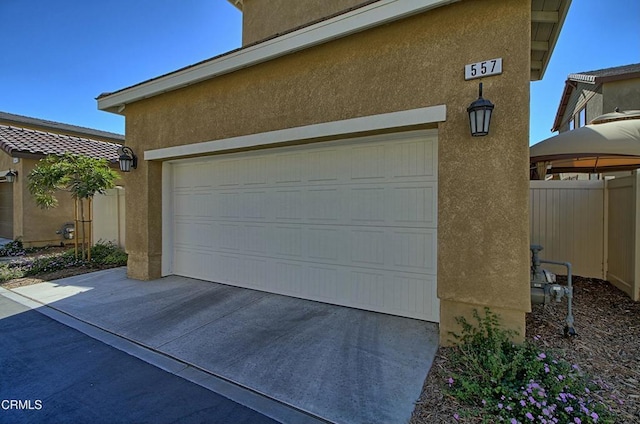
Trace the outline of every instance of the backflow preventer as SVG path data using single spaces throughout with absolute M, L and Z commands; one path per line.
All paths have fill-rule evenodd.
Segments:
M 543 250 L 543 247 L 539 245 L 531 245 L 530 247 L 532 254 L 531 277 L 530 285 L 531 287 L 531 299 L 532 303 L 545 305 L 550 303 L 553 298 L 556 302 L 560 302 L 565 295 L 567 298 L 567 313 L 564 330 L 564 335 L 568 337 L 577 335 L 574 326 L 574 319 L 572 313 L 572 300 L 573 296 L 572 277 L 572 270 L 570 262 L 562 262 L 539 259 L 539 252 Z M 559 265 L 567 267 L 567 286 L 556 284 L 556 276 L 552 273 L 540 267 L 542 263 Z

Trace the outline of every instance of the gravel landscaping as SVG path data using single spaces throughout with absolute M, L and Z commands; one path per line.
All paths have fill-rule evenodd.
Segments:
M 526 332 L 528 339 L 537 338 L 535 342 L 546 350 L 555 351 L 568 362 L 576 364 L 604 389 L 600 393 L 605 403 L 617 414 L 619 423 L 640 423 L 640 302 L 634 302 L 625 294 L 606 281 L 578 277 L 574 277 L 574 313 L 577 336 L 569 339 L 563 336 L 564 321 L 566 314 L 566 300 L 558 304 L 532 306 L 532 313 L 527 315 Z M 453 416 L 463 408 L 454 398 L 446 394 L 446 380 L 449 373 L 447 356 L 451 353 L 451 348 L 440 347 L 414 411 L 410 424 L 431 424 L 465 422 L 480 422 L 461 418 L 457 421 Z M 557 281 L 563 282 L 561 275 Z

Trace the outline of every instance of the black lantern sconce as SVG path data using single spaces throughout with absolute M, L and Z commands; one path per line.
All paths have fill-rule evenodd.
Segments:
M 15 180 L 18 174 L 19 173 L 15 170 L 10 169 L 5 175 L 5 180 L 10 183 L 13 183 Z
M 137 167 L 137 156 L 133 153 L 132 149 L 126 146 L 123 146 L 118 149 L 120 170 L 123 172 L 130 172 L 131 168 L 136 169 Z
M 471 136 L 486 136 L 489 132 L 492 113 L 494 106 L 490 101 L 482 97 L 482 82 L 479 85 L 479 98 L 472 103 L 467 109 L 469 116 Z

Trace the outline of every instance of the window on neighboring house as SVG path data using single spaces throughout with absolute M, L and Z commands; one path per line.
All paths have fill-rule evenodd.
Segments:
M 575 127 L 575 120 L 573 117 L 569 122 L 569 130 L 573 130 Z
M 586 125 L 586 107 L 583 107 L 578 113 L 578 127 L 582 127 L 582 126 Z

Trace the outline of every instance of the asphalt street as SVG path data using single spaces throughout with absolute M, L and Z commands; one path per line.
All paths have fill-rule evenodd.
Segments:
M 158 368 L 66 326 L 20 304 L 0 295 L 0 423 L 223 423 L 277 423 L 271 419 L 211 391 Z

